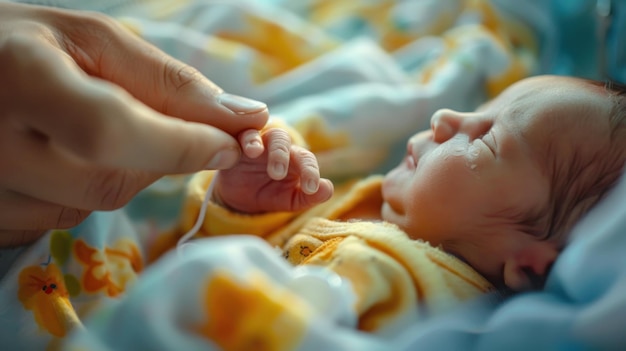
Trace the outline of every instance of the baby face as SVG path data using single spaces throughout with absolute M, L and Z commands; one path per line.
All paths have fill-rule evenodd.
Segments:
M 529 213 L 539 218 L 548 210 L 551 198 L 551 176 L 546 160 L 570 160 L 574 154 L 584 160 L 595 156 L 605 145 L 610 132 L 608 117 L 612 103 L 602 89 L 579 80 L 561 77 L 536 77 L 521 81 L 508 89 L 484 107 L 473 113 L 461 113 L 449 110 L 439 110 L 431 119 L 431 129 L 414 135 L 407 143 L 407 154 L 404 161 L 386 175 L 383 185 L 383 219 L 397 224 L 413 238 L 421 238 L 460 257 L 489 278 L 506 280 L 507 285 L 523 284 L 514 276 L 525 266 L 540 275 L 554 259 L 564 240 L 545 240 L 540 233 L 534 233 L 521 224 Z

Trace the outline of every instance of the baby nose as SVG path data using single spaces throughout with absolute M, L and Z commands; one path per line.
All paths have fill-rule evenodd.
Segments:
M 474 140 L 489 131 L 493 123 L 492 119 L 478 113 L 468 112 L 459 112 L 448 109 L 440 109 L 435 113 L 431 119 L 431 128 L 433 132 L 433 138 L 436 143 L 443 143 L 459 133 L 467 135 L 470 140 Z
M 431 127 L 433 134 L 434 141 L 438 143 L 442 143 L 453 137 L 459 130 L 461 123 L 461 118 L 463 118 L 463 114 L 453 110 L 447 109 L 440 109 L 431 117 Z

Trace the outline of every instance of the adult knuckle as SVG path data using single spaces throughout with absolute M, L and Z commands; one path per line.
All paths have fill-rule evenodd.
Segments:
M 75 208 L 61 207 L 56 220 L 56 224 L 55 228 L 62 229 L 69 228 L 77 225 L 81 223 L 90 213 L 90 211 L 77 209 Z
M 0 37 L 0 77 L 2 77 L 3 89 L 10 89 L 9 97 L 20 99 L 20 97 L 33 96 L 37 95 L 39 90 L 38 86 L 47 81 L 51 74 L 51 66 L 50 59 L 51 51 L 50 46 L 46 44 L 56 40 L 54 35 L 50 29 L 40 24 L 26 24 L 20 26 L 14 31 L 8 34 L 4 37 Z M 34 83 L 33 77 L 37 77 L 38 84 Z
M 19 61 L 19 55 L 23 55 L 25 51 L 26 52 L 30 51 L 34 46 L 34 40 L 27 36 L 22 34 L 17 35 L 9 35 L 3 39 L 0 43 L 0 58 L 5 62 L 15 62 Z
M 80 26 L 71 26 L 79 30 L 84 34 L 88 34 L 92 37 L 95 35 L 106 37 L 112 36 L 118 29 L 119 25 L 114 19 L 109 16 L 99 12 L 89 11 L 83 11 L 81 12 L 68 14 L 68 22 L 75 23 L 80 23 Z
M 97 172 L 90 177 L 90 181 L 87 187 L 85 196 L 87 202 L 93 204 L 94 209 L 107 210 L 113 210 L 122 207 L 131 199 L 134 194 L 130 178 L 127 173 L 122 171 L 113 170 L 111 171 L 101 171 Z
M 107 49 L 111 43 L 124 36 L 124 29 L 116 20 L 102 13 L 90 12 L 86 14 L 87 27 L 90 35 L 86 36 L 87 40 L 92 40 L 94 36 L 100 38 L 100 47 L 103 51 Z
M 0 64 L 3 69 L 7 69 L 11 74 L 6 77 L 16 77 L 15 81 L 19 82 L 22 77 L 25 79 L 27 74 L 33 74 L 32 69 L 35 63 L 42 62 L 44 57 L 40 54 L 39 44 L 36 39 L 24 33 L 10 35 L 0 42 Z
M 65 51 L 69 53 L 72 58 L 81 64 L 97 70 L 101 64 L 100 60 L 103 54 L 115 40 L 120 37 L 120 25 L 112 18 L 102 13 L 86 11 L 66 13 L 62 16 L 61 29 L 57 35 Z
M 111 31 L 115 28 L 117 28 L 117 22 L 109 16 L 99 12 L 84 12 L 82 16 L 85 16 L 85 21 L 82 22 L 92 25 L 95 28 L 106 31 Z
M 56 42 L 56 33 L 54 29 L 42 23 L 28 20 L 22 20 L 16 22 L 11 30 L 3 34 L 0 38 L 0 49 L 19 54 L 23 53 L 40 47 L 42 43 L 47 41 L 51 43 Z
M 163 79 L 165 86 L 172 86 L 176 93 L 195 83 L 202 79 L 202 75 L 198 70 L 179 61 L 173 58 L 167 58 L 163 66 Z

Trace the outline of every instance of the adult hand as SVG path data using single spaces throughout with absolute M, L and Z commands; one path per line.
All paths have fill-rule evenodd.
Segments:
M 32 240 L 45 229 L 72 227 L 79 223 L 91 210 L 107 210 L 121 207 L 139 191 L 165 174 L 185 173 L 209 168 L 221 169 L 233 166 L 241 155 L 236 137 L 242 130 L 259 129 L 268 121 L 268 111 L 264 104 L 225 93 L 194 69 L 170 57 L 126 30 L 111 19 L 99 14 L 0 2 L 0 162 L 0 245 L 17 244 Z

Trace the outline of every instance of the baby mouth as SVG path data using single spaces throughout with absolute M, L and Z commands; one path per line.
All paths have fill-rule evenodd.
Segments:
M 417 165 L 417 163 L 413 155 L 409 154 L 408 156 L 407 154 L 406 161 L 407 167 L 410 169 L 415 169 Z
M 417 163 L 417 159 L 415 155 L 414 147 L 413 142 L 409 142 L 407 146 L 407 155 L 405 159 L 406 164 L 408 168 L 408 169 L 412 170 L 416 169 Z

